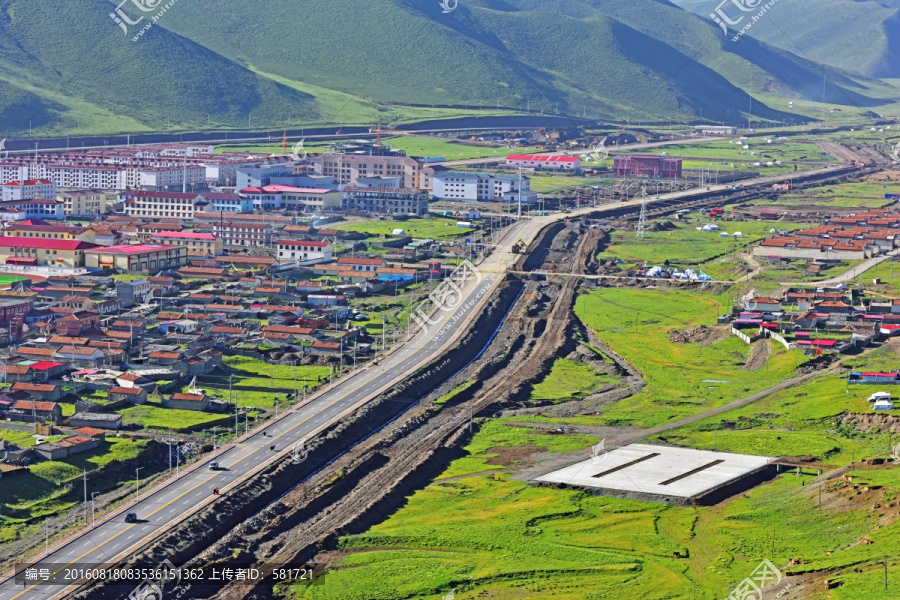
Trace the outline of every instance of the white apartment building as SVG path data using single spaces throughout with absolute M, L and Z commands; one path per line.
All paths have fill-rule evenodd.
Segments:
M 0 200 L 6 202 L 39 199 L 56 199 L 56 186 L 53 181 L 45 179 L 31 179 L 22 181 L 13 181 L 5 183 L 0 187 Z
M 195 212 L 204 209 L 207 204 L 202 194 L 191 193 L 144 191 L 134 191 L 120 194 L 118 199 L 124 202 L 124 211 L 127 216 L 156 219 L 161 218 L 177 218 L 183 221 L 192 221 Z
M 304 241 L 282 240 L 278 242 L 278 259 L 282 264 L 286 263 L 295 262 L 299 265 L 329 262 L 332 260 L 332 248 L 330 243 L 326 241 Z
M 448 172 L 435 173 L 434 180 L 433 198 L 437 200 L 444 199 L 466 201 L 490 201 L 502 199 L 506 194 L 519 191 L 519 176 L 512 176 L 458 172 Z M 521 178 L 522 191 L 530 190 L 530 179 L 526 177 Z

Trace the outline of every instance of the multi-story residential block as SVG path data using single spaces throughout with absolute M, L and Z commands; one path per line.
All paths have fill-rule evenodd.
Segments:
M 85 267 L 85 252 L 99 246 L 91 243 L 75 240 L 46 239 L 4 236 L 0 238 L 0 261 L 6 264 L 32 266 L 54 266 L 72 268 Z
M 50 239 L 75 240 L 92 243 L 96 243 L 96 232 L 90 228 L 64 225 L 55 225 L 26 222 L 15 222 L 9 224 L 1 233 L 5 236 Z
M 237 194 L 225 193 L 204 193 L 203 195 L 207 205 L 204 210 L 209 211 L 231 213 L 251 212 L 254 208 L 254 203 L 252 199 L 243 197 Z
M 510 192 L 517 192 L 520 188 L 519 178 L 515 176 L 498 175 L 475 173 L 455 172 L 449 171 L 435 174 L 434 181 L 433 195 L 435 199 L 446 199 L 468 201 L 491 201 L 502 198 Z M 521 177 L 521 187 L 523 191 L 530 190 L 530 179 L 526 177 Z
M 273 231 L 271 225 L 245 222 L 220 222 L 207 225 L 205 229 L 211 228 L 213 235 L 221 239 L 226 246 L 260 247 L 270 245 Z
M 162 244 L 166 244 L 185 247 L 188 252 L 188 256 L 218 256 L 224 254 L 224 245 L 223 240 L 210 233 L 204 233 L 192 231 L 171 231 L 153 234 L 150 238 L 153 243 Z
M 506 165 L 509 167 L 529 169 L 540 171 L 580 171 L 582 166 L 580 159 L 576 157 L 555 155 L 511 155 L 506 158 Z
M 261 187 L 252 187 L 241 189 L 240 195 L 253 201 L 253 208 L 260 210 L 288 210 L 302 212 L 312 212 L 324 210 L 341 210 L 341 195 L 339 191 L 330 189 L 307 188 L 279 185 L 268 185 Z
M 66 216 L 78 215 L 79 216 L 98 215 L 105 214 L 107 207 L 106 193 L 96 190 L 67 190 L 57 192 L 56 199 L 63 204 L 64 212 Z
M 407 188 L 401 189 L 367 188 L 351 186 L 344 188 L 343 197 L 343 205 L 345 210 L 353 210 L 372 213 L 387 214 L 428 215 L 428 209 L 429 195 L 427 191 Z
M 615 157 L 613 169 L 616 176 L 627 177 L 681 178 L 682 174 L 682 159 L 669 158 L 653 155 L 621 155 Z
M 127 216 L 154 219 L 165 218 L 176 218 L 185 221 L 192 221 L 196 211 L 206 209 L 208 205 L 202 194 L 189 193 L 142 191 L 121 192 L 119 198 L 124 201 L 124 211 Z
M 286 263 L 296 263 L 297 265 L 314 264 L 324 262 L 330 262 L 332 259 L 332 248 L 330 242 L 320 241 L 306 241 L 282 240 L 278 242 L 278 258 L 282 265 Z
M 414 159 L 404 156 L 380 156 L 334 153 L 321 155 L 310 158 L 315 174 L 328 176 L 340 184 L 358 185 L 359 180 L 371 177 L 399 177 L 403 188 L 412 188 L 426 190 L 432 190 L 433 169 L 425 166 Z
M 15 200 L 7 202 L 0 202 L 0 220 L 5 222 L 18 221 L 29 219 L 44 219 L 61 220 L 65 218 L 63 204 L 58 202 L 54 199 L 35 199 L 31 200 Z
M 30 179 L 22 181 L 11 181 L 3 184 L 0 188 L 0 199 L 4 202 L 18 201 L 38 199 L 52 199 L 56 198 L 56 186 L 54 182 L 48 179 Z

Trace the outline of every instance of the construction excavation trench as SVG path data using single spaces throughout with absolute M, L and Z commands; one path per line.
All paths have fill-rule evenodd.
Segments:
M 502 414 L 530 414 L 536 412 L 559 415 L 588 411 L 597 404 L 621 400 L 642 387 L 641 375 L 609 351 L 614 367 L 627 385 L 562 405 L 537 406 L 529 401 L 532 387 L 547 375 L 557 359 L 576 355 L 581 362 L 603 359 L 578 350 L 582 340 L 604 348 L 572 313 L 582 277 L 550 276 L 543 281 L 508 276 L 475 321 L 451 349 L 398 386 L 307 443 L 308 457 L 298 465 L 289 458 L 278 462 L 152 542 L 127 562 L 149 566 L 167 560 L 178 566 L 212 566 L 225 560 L 260 567 L 265 564 L 316 564 L 325 570 L 342 557 L 336 546 L 340 536 L 364 532 L 402 507 L 411 493 L 428 485 L 453 460 L 465 454 L 463 448 L 483 419 Z M 565 222 L 549 226 L 514 268 L 518 271 L 544 270 L 563 274 L 594 274 L 598 266 L 594 258 L 605 234 L 581 222 Z M 224 587 L 196 585 L 177 590 L 178 598 L 259 599 L 276 597 L 271 582 L 254 586 L 234 583 Z M 83 599 L 121 599 L 123 586 L 106 583 L 79 590 L 73 597 Z M 433 402 L 467 382 L 475 382 L 438 408 Z

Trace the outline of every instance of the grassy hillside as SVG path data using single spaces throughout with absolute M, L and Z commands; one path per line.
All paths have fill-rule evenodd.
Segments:
M 900 30 L 900 3 L 896 0 L 817 0 L 813 8 L 805 0 L 781 0 L 771 9 L 769 17 L 754 25 L 749 34 L 759 40 L 796 54 L 875 77 L 892 78 L 900 77 L 900 63 L 896 60 Z M 677 4 L 704 17 L 708 16 L 712 8 L 707 0 L 672 0 Z
M 61 18 L 58 4 L 49 0 L 1 0 L 0 5 L 0 38 L 6 38 L 0 63 L 0 77 L 7 82 L 16 82 L 13 90 L 35 115 L 27 115 L 28 110 L 2 111 L 9 129 L 28 130 L 27 118 L 47 126 L 65 117 L 58 111 L 64 107 L 37 100 L 22 89 L 29 85 L 41 88 L 45 97 L 59 90 L 75 101 L 79 100 L 158 129 L 164 128 L 166 123 L 206 122 L 208 115 L 215 115 L 215 123 L 228 125 L 246 122 L 249 114 L 261 122 L 285 120 L 292 109 L 296 112 L 314 109 L 313 97 L 260 76 L 185 38 L 172 34 L 159 25 L 152 28 L 135 44 L 109 18 L 109 4 L 93 0 L 68 0 L 65 5 L 65 18 Z M 170 14 L 164 20 L 174 20 L 176 15 Z
M 275 0 L 252 6 L 237 0 L 197 0 L 179 7 L 184 17 L 166 26 L 254 69 L 385 102 L 419 104 L 496 106 L 615 118 L 701 115 L 717 119 L 736 119 L 750 99 L 728 79 L 728 65 L 704 64 L 688 46 L 701 32 L 710 48 L 703 55 L 714 55 L 712 44 L 721 45 L 712 25 L 671 5 L 648 1 L 633 9 L 623 2 L 533 2 L 529 0 L 473 0 L 445 16 L 437 3 L 406 3 L 395 0 L 352 0 L 339 4 L 318 0 L 298 4 L 285 0 Z M 662 42 L 643 22 L 663 18 L 681 30 Z M 778 77 L 787 81 L 812 79 L 810 64 L 795 63 Z M 771 51 L 758 56 L 775 64 L 783 53 Z M 779 118 L 778 114 L 760 105 L 758 114 Z M 213 21 L 200 17 L 215 12 Z M 634 19 L 626 23 L 619 19 L 625 15 Z
M 734 45 L 709 21 L 661 0 L 470 0 L 444 15 L 438 2 L 394 0 L 297 1 L 194 0 L 176 3 L 136 42 L 131 39 L 141 26 L 132 27 L 127 36 L 109 17 L 117 4 L 106 0 L 69 0 L 63 7 L 48 0 L 0 0 L 0 137 L 19 137 L 32 126 L 36 135 L 100 132 L 283 126 L 306 123 L 375 123 L 445 116 L 477 107 L 494 112 L 524 111 L 578 115 L 617 120 L 704 119 L 739 121 L 752 106 L 747 92 L 754 93 L 753 115 L 778 120 L 802 118 L 764 105 L 759 95 L 785 110 L 784 97 L 821 100 L 821 68 L 817 63 L 748 38 Z M 898 94 L 892 88 L 848 71 L 831 69 L 827 101 L 864 111 Z M 132 19 L 140 14 L 127 2 Z

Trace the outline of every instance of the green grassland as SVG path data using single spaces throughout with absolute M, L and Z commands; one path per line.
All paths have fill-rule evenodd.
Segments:
M 715 295 L 694 290 L 644 290 L 624 288 L 599 290 L 580 295 L 576 304 L 576 314 L 608 344 L 642 373 L 648 384 L 644 390 L 627 401 L 603 407 L 597 417 L 584 418 L 586 422 L 649 427 L 694 414 L 750 395 L 794 374 L 794 369 L 805 360 L 800 352 L 790 352 L 775 344 L 765 367 L 754 372 L 743 369 L 750 347 L 731 335 L 704 346 L 696 343 L 680 344 L 670 342 L 667 332 L 684 330 L 697 325 L 711 325 L 716 317 L 730 310 L 734 300 L 730 295 Z M 710 383 L 703 380 L 724 381 L 728 383 Z
M 609 185 L 614 181 L 607 177 L 588 177 L 566 176 L 533 174 L 531 178 L 530 186 L 532 190 L 538 193 L 545 194 L 597 185 Z
M 803 195 L 789 193 L 780 195 L 775 201 L 765 199 L 752 201 L 748 205 L 796 207 L 813 206 L 821 206 L 825 208 L 882 208 L 892 204 L 891 200 L 885 200 L 884 195 L 892 193 L 900 193 L 900 186 L 888 182 L 884 184 L 877 182 L 853 182 L 804 190 Z
M 219 420 L 226 415 L 211 413 L 167 408 L 151 403 L 136 405 L 121 409 L 116 412 L 122 415 L 126 426 L 134 424 L 153 429 L 166 429 L 170 428 L 177 432 L 194 426 Z
M 558 403 L 579 399 L 604 386 L 615 382 L 614 378 L 600 374 L 589 365 L 566 359 L 558 359 L 554 364 L 549 374 L 539 383 L 532 388 L 531 401 L 550 401 Z
M 707 168 L 711 159 L 730 162 L 783 161 L 783 162 L 798 161 L 828 164 L 835 160 L 827 156 L 822 156 L 820 148 L 810 143 L 782 142 L 767 144 L 763 137 L 752 137 L 745 143 L 751 147 L 747 150 L 737 143 L 733 143 L 729 140 L 691 144 L 687 143 L 667 145 L 663 150 L 671 157 L 675 157 L 701 159 L 710 159 L 703 163 Z M 634 150 L 633 153 L 646 153 L 646 151 Z M 624 152 L 631 153 L 626 147 L 622 147 Z M 750 152 L 757 152 L 755 156 L 751 156 Z
M 21 536 L 36 535 L 37 526 L 30 520 L 50 517 L 70 509 L 83 502 L 80 484 L 68 489 L 65 484 L 81 477 L 83 472 L 87 471 L 92 491 L 106 492 L 122 484 L 119 480 L 104 474 L 103 468 L 115 462 L 137 459 L 146 448 L 150 440 L 133 440 L 125 438 L 110 438 L 99 447 L 93 450 L 55 461 L 41 461 L 29 467 L 29 473 L 10 477 L 8 483 L 0 487 L 0 541 L 11 541 Z M 7 439 L 5 429 L 3 437 Z
M 447 161 L 464 160 L 488 157 L 495 157 L 502 159 L 511 154 L 527 154 L 540 153 L 542 150 L 532 147 L 509 149 L 504 146 L 496 147 L 480 146 L 433 137 L 425 136 L 403 136 L 383 139 L 384 144 L 395 150 L 404 150 L 408 156 L 417 157 L 444 157 Z
M 775 393 L 752 405 L 716 416 L 667 433 L 657 439 L 698 448 L 712 448 L 716 441 L 719 450 L 732 452 L 774 456 L 812 456 L 830 465 L 845 465 L 861 458 L 886 453 L 891 447 L 891 437 L 886 433 L 866 433 L 847 426 L 840 427 L 837 420 L 845 413 L 871 414 L 873 410 L 867 399 L 872 393 L 883 390 L 883 385 L 848 385 L 845 376 L 852 370 L 876 371 L 896 368 L 898 357 L 898 345 L 892 342 L 864 355 L 846 359 L 839 370 Z
M 714 507 L 687 508 L 593 496 L 576 491 L 534 487 L 513 477 L 517 459 L 501 459 L 500 450 L 518 449 L 523 461 L 533 452 L 568 452 L 582 448 L 586 459 L 592 440 L 581 436 L 545 435 L 502 419 L 486 423 L 466 448 L 467 455 L 451 463 L 444 473 L 424 489 L 414 493 L 404 507 L 363 534 L 341 538 L 340 547 L 346 553 L 337 566 L 319 578 L 314 586 L 294 586 L 291 597 L 323 600 L 440 599 L 455 590 L 455 598 L 641 600 L 712 600 L 725 597 L 766 558 L 785 572 L 789 560 L 801 562 L 791 572 L 809 572 L 823 567 L 844 569 L 838 578 L 846 583 L 836 598 L 894 598 L 898 590 L 893 582 L 889 593 L 877 590 L 879 561 L 900 539 L 897 523 L 878 528 L 878 517 L 865 506 L 845 501 L 839 485 L 825 491 L 821 511 L 811 475 L 788 474 Z M 900 474 L 893 468 L 851 474 L 863 485 L 886 485 L 885 498 L 892 498 L 900 488 Z M 889 573 L 895 578 L 900 568 L 892 559 Z M 860 543 L 869 536 L 874 544 Z
M 798 225 L 759 221 L 733 222 L 724 222 L 713 220 L 704 220 L 703 216 L 690 215 L 690 221 L 685 222 L 673 221 L 677 228 L 670 231 L 648 232 L 645 238 L 637 238 L 634 232 L 620 231 L 614 232 L 606 250 L 599 255 L 601 259 L 619 258 L 627 265 L 647 262 L 650 266 L 662 265 L 667 259 L 671 265 L 698 267 L 718 256 L 744 250 L 748 244 L 757 242 L 769 236 L 771 228 L 792 230 L 799 229 Z M 717 223 L 722 228 L 721 232 L 704 232 L 696 229 L 706 223 Z M 739 231 L 744 235 L 741 239 L 719 237 L 722 232 L 734 233 Z
M 434 217 L 430 218 L 414 218 L 402 221 L 358 221 L 328 225 L 336 230 L 353 231 L 381 236 L 390 236 L 394 229 L 404 229 L 406 234 L 418 239 L 430 238 L 437 240 L 451 240 L 465 235 L 472 232 L 471 228 L 457 228 L 455 218 L 445 217 Z

